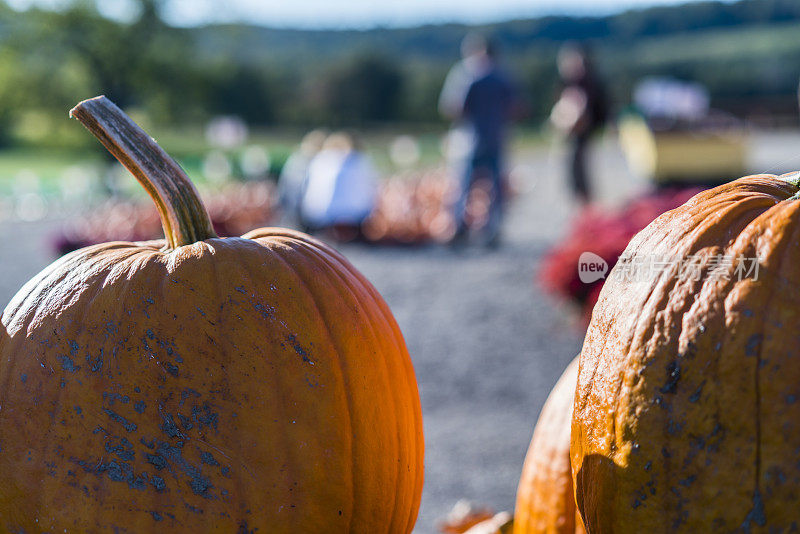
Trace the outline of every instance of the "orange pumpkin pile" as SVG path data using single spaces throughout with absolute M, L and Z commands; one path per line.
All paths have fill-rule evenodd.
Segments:
M 152 203 L 141 203 L 112 199 L 90 212 L 73 220 L 54 238 L 54 249 L 61 255 L 89 245 L 113 241 L 140 241 L 156 239 L 161 235 L 161 224 L 158 212 Z M 274 217 L 275 197 L 273 185 L 266 182 L 252 182 L 239 184 L 230 184 L 204 197 L 204 201 L 215 232 L 221 236 L 236 236 L 269 223 Z
M 382 182 L 375 210 L 364 223 L 363 233 L 368 241 L 378 244 L 420 244 L 428 242 L 446 242 L 455 234 L 455 227 L 452 208 L 459 193 L 457 184 L 444 169 L 398 174 Z
M 320 242 L 293 231 L 263 228 L 237 238 L 217 238 L 198 194 L 182 170 L 145 133 L 104 97 L 81 102 L 72 112 L 138 179 L 155 201 L 167 239 L 143 243 L 115 242 L 88 247 L 61 258 L 25 285 L 2 314 L 0 336 L 0 530 L 7 532 L 359 532 L 410 533 L 417 516 L 423 481 L 423 440 L 420 404 L 413 368 L 398 326 L 378 292 L 346 259 Z

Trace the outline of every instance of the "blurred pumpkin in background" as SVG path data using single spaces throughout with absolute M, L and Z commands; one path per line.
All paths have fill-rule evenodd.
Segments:
M 102 97 L 80 103 L 72 112 L 140 181 L 157 205 L 167 240 L 141 243 L 113 242 L 82 249 L 59 259 L 23 287 L 3 313 L 0 343 L 0 531 L 147 532 L 168 528 L 171 532 L 410 532 L 417 516 L 423 482 L 423 439 L 420 403 L 413 368 L 399 328 L 378 292 L 348 261 L 327 246 L 300 233 L 279 229 L 259 229 L 239 238 L 218 239 L 195 189 L 178 165 L 112 103 Z
M 797 453 L 800 448 L 800 321 L 800 203 L 797 199 L 799 174 L 783 176 L 761 175 L 746 177 L 698 194 L 680 207 L 659 217 L 633 239 L 602 289 L 582 349 L 573 420 L 571 453 L 577 504 L 591 533 L 664 532 L 788 532 L 797 529 L 800 475 Z M 663 268 L 629 274 L 629 269 L 650 265 L 661 261 Z

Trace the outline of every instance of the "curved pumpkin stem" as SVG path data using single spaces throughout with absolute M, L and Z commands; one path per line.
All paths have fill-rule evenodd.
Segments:
M 168 250 L 210 238 L 217 237 L 206 210 L 194 185 L 180 166 L 142 129 L 113 103 L 103 95 L 81 102 L 70 111 L 70 116 L 81 122 L 137 179 L 155 202 L 160 215 Z

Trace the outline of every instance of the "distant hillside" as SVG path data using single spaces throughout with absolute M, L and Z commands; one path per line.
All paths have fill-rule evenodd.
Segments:
M 636 10 L 600 17 L 552 16 L 475 26 L 448 24 L 346 31 L 274 29 L 244 24 L 214 25 L 195 28 L 170 28 L 159 16 L 160 0 L 135 0 L 142 8 L 141 18 L 128 25 L 103 18 L 92 1 L 76 0 L 57 11 L 38 9 L 16 12 L 0 1 L 0 142 L 42 142 L 55 128 L 66 109 L 88 95 L 104 93 L 124 107 L 135 108 L 162 123 L 201 123 L 218 114 L 238 115 L 254 126 L 289 125 L 300 127 L 370 126 L 387 123 L 445 123 L 437 111 L 437 97 L 449 67 L 458 59 L 460 41 L 468 31 L 478 31 L 495 38 L 503 61 L 531 106 L 530 124 L 543 122 L 552 104 L 558 83 L 555 62 L 557 50 L 567 40 L 591 42 L 598 65 L 616 109 L 627 107 L 634 84 L 646 76 L 671 76 L 703 83 L 710 91 L 713 105 L 741 116 L 794 117 L 797 113 L 797 87 L 800 76 L 800 0 L 742 0 L 733 3 L 701 2 Z
M 215 25 L 191 30 L 202 54 L 215 57 L 233 57 L 248 61 L 286 61 L 290 58 L 302 58 L 313 63 L 327 61 L 363 51 L 378 50 L 387 55 L 433 61 L 449 61 L 457 56 L 459 42 L 467 31 L 476 30 L 493 36 L 507 55 L 515 56 L 569 40 L 590 41 L 607 44 L 631 44 L 645 38 L 709 30 L 761 26 L 800 20 L 800 3 L 796 0 L 742 0 L 734 3 L 698 2 L 681 5 L 632 10 L 610 16 L 596 17 L 551 16 L 475 26 L 460 24 L 427 25 L 413 28 L 380 28 L 365 30 L 304 30 L 278 29 L 244 25 Z
M 670 75 L 702 82 L 711 89 L 713 104 L 741 115 L 756 113 L 795 114 L 797 81 L 800 76 L 800 0 L 743 0 L 734 3 L 700 2 L 635 10 L 599 17 L 552 16 L 475 26 L 444 24 L 405 28 L 380 28 L 365 30 L 292 30 L 243 25 L 214 25 L 190 30 L 200 57 L 217 62 L 230 58 L 258 67 L 293 72 L 301 68 L 324 73 L 330 65 L 344 62 L 353 57 L 377 55 L 400 66 L 409 77 L 408 85 L 417 90 L 414 118 L 435 118 L 435 94 L 449 65 L 458 58 L 459 42 L 469 30 L 491 35 L 531 100 L 534 120 L 541 120 L 549 109 L 556 81 L 554 58 L 559 45 L 572 40 L 592 43 L 601 70 L 610 81 L 610 91 L 619 108 L 627 104 L 632 86 L 641 76 Z

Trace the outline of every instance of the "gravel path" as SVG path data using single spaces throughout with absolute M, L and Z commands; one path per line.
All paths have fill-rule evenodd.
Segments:
M 514 202 L 507 217 L 503 244 L 496 252 L 470 248 L 457 253 L 442 247 L 411 249 L 372 249 L 359 246 L 344 247 L 343 251 L 385 296 L 402 329 L 415 365 L 422 400 L 426 443 L 426 481 L 416 533 L 433 533 L 435 522 L 461 497 L 511 511 L 523 459 L 539 411 L 549 391 L 568 362 L 580 349 L 583 335 L 565 310 L 533 283 L 536 268 L 545 250 L 565 231 L 572 209 L 557 171 L 556 161 L 544 149 L 517 156 L 517 162 L 526 166 L 528 173 L 525 189 Z M 15 223 L 0 234 L 0 307 L 23 283 L 52 260 L 45 239 L 59 224 L 58 220 L 35 223 Z M 628 173 L 615 143 L 606 141 L 603 149 L 595 152 L 598 189 L 605 204 L 617 203 L 645 187 Z M 794 136 L 760 138 L 760 159 L 754 157 L 753 168 L 766 169 L 765 161 L 778 161 L 781 165 L 800 166 L 791 155 L 799 140 Z

